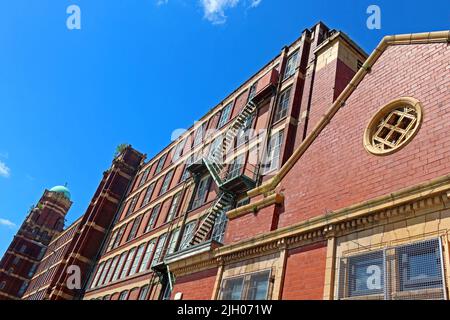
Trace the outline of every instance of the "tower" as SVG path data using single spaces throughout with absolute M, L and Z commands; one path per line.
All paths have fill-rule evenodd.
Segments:
M 70 190 L 65 186 L 56 186 L 48 190 L 45 190 L 37 205 L 32 208 L 16 234 L 0 262 L 0 300 L 9 299 L 17 299 L 21 297 L 25 291 L 31 278 L 35 272 L 51 240 L 63 230 L 65 217 L 72 204 L 70 197 Z

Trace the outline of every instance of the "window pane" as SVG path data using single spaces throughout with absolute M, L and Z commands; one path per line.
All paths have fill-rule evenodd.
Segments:
M 229 209 L 229 207 L 224 210 L 217 216 L 215 221 L 212 235 L 212 239 L 220 243 L 223 243 L 224 238 L 227 224 L 228 220 L 226 213 Z
M 256 93 L 258 82 L 254 82 L 256 83 L 253 83 L 249 90 L 249 94 L 247 102 L 248 101 L 249 101 L 253 99 L 256 94 Z
M 138 300 L 146 300 L 147 298 L 148 291 L 149 287 L 147 284 L 146 286 L 142 287 L 140 292 L 139 295 Z
M 156 221 L 159 214 L 160 208 L 161 208 L 161 204 L 157 204 L 153 209 L 151 215 L 147 224 L 146 231 L 147 232 L 148 232 L 154 228 L 155 226 Z
M 442 280 L 439 240 L 432 240 L 434 241 L 422 242 L 398 248 L 397 248 L 396 253 L 400 275 L 400 290 L 404 291 L 411 290 L 416 290 L 441 287 L 443 285 Z
M 109 259 L 106 263 L 102 273 L 99 280 L 98 285 L 99 286 L 103 285 L 105 278 L 111 264 L 112 260 L 113 259 Z
M 158 242 L 158 244 L 155 250 L 155 251 L 152 262 L 152 266 L 156 265 L 160 260 L 163 248 L 164 248 L 165 240 L 167 236 L 166 234 L 165 234 L 161 236 Z
M 297 51 L 291 55 L 288 59 L 283 80 L 288 78 L 289 77 L 294 74 L 298 64 L 298 58 L 299 52 Z
M 229 118 L 230 114 L 233 104 L 234 103 L 230 103 L 225 107 L 223 108 L 221 113 L 217 128 L 220 128 L 226 124 Z
M 194 137 L 194 141 L 193 145 L 194 147 L 198 145 L 202 142 L 203 138 L 203 128 L 204 124 L 203 124 L 198 127 L 198 128 L 195 132 Z
M 131 276 L 135 274 L 136 272 L 140 261 L 143 253 L 145 249 L 145 245 L 147 244 L 141 244 L 138 249 L 137 253 L 131 268 L 130 273 L 129 275 Z
M 105 284 L 110 282 L 110 281 L 119 259 L 119 256 L 117 256 L 113 258 L 113 261 L 110 267 L 109 271 L 105 280 Z
M 160 195 L 164 193 L 168 190 L 170 183 L 171 182 L 174 171 L 173 170 L 169 172 L 168 172 L 165 177 L 160 191 Z
M 189 247 L 189 244 L 193 236 L 196 224 L 196 221 L 191 221 L 193 222 L 188 223 L 185 227 L 182 239 L 180 245 L 180 250 L 187 249 L 185 248 Z
M 352 257 L 349 258 L 348 277 L 349 297 L 365 295 L 380 294 L 384 292 L 384 274 L 383 251 L 376 252 Z
M 145 194 L 144 199 L 141 206 L 142 207 L 148 204 L 151 198 L 155 185 L 155 183 L 152 183 L 147 189 Z
M 143 259 L 141 265 L 139 269 L 139 272 L 142 272 L 148 270 L 148 263 L 153 252 L 154 247 L 156 242 L 156 240 L 151 240 L 148 245 Z
M 149 172 L 149 168 L 147 168 L 144 172 L 139 183 L 138 187 L 141 187 L 147 180 L 147 179 Z
M 242 169 L 244 165 L 244 155 L 242 154 L 235 159 L 234 159 L 228 170 L 227 179 L 230 180 L 234 178 L 239 176 L 241 173 Z
M 262 272 L 251 276 L 250 281 L 248 292 L 246 299 L 249 300 L 266 300 L 267 298 L 269 285 L 269 281 L 270 271 L 265 271 L 267 272 Z
M 125 264 L 120 277 L 122 279 L 127 276 L 128 272 L 135 254 L 136 248 L 132 248 L 129 252 L 128 256 L 126 260 Z
M 224 281 L 224 286 L 222 295 L 221 299 L 224 300 L 242 300 L 242 294 L 244 278 L 242 277 L 240 278 L 230 279 Z
M 128 236 L 127 241 L 129 241 L 135 238 L 140 225 L 142 219 L 142 215 L 139 215 L 134 221 L 132 227 L 132 228 Z
M 209 176 L 205 176 L 200 180 L 199 185 L 197 189 L 196 195 L 192 206 L 194 210 L 195 209 L 199 207 L 204 203 L 208 189 L 209 185 Z
M 138 199 L 138 196 L 134 196 L 136 197 L 133 197 L 128 208 L 126 216 L 130 215 L 134 210 Z
M 124 225 L 122 225 L 119 230 L 116 240 L 113 246 L 113 248 L 117 248 L 119 245 L 121 241 L 123 234 L 125 230 L 126 224 Z
M 172 232 L 170 239 L 169 244 L 167 251 L 167 254 L 170 254 L 174 252 L 175 250 L 175 246 L 178 239 L 178 237 L 180 229 L 178 227 L 176 230 Z
M 92 288 L 96 287 L 97 283 L 101 273 L 102 273 L 104 266 L 104 262 L 102 262 L 99 266 L 97 270 L 96 274 L 92 283 L 91 288 Z
M 280 131 L 271 136 L 268 147 L 267 152 L 267 154 L 265 166 L 265 173 L 275 170 L 279 168 L 279 159 L 282 141 L 283 139 L 283 133 L 284 132 Z
M 181 196 L 181 192 L 179 192 L 173 197 L 170 209 L 169 210 L 166 220 L 166 222 L 168 222 L 172 220 L 176 215 L 177 213 L 180 200 Z
M 286 117 L 289 105 L 290 100 L 291 88 L 289 88 L 282 93 L 279 100 L 275 114 L 273 122 L 276 122 L 285 117 Z
M 167 155 L 168 154 L 164 154 L 160 159 L 158 162 L 158 164 L 155 171 L 155 174 L 159 173 L 162 169 L 164 165 Z

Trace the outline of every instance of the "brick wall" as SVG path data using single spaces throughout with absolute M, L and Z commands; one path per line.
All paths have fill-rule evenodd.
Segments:
M 229 220 L 226 231 L 224 243 L 227 244 L 250 238 L 261 234 L 269 232 L 275 229 L 278 221 L 279 208 L 275 208 L 275 205 L 271 205 L 258 211 L 257 213 L 250 213 L 235 219 Z
M 448 91 L 450 80 L 448 76 L 448 64 L 450 53 L 447 44 L 437 44 L 397 46 L 390 46 L 384 53 L 348 100 L 344 108 L 339 111 L 281 183 L 281 188 L 285 190 L 285 212 L 280 215 L 279 226 L 286 226 L 314 216 L 323 214 L 328 210 L 335 210 L 449 173 L 450 167 L 448 160 L 450 153 L 450 114 L 445 108 L 450 102 Z M 423 102 L 424 116 L 422 126 L 413 140 L 402 149 L 388 156 L 375 156 L 366 152 L 363 146 L 363 133 L 368 122 L 379 109 L 390 101 L 401 96 L 412 96 Z
M 323 291 L 325 275 L 326 251 L 326 242 L 319 243 L 291 250 L 288 253 L 282 297 L 283 300 L 321 300 L 323 297 Z
M 173 290 L 171 299 L 173 299 L 174 295 L 179 292 L 183 292 L 183 300 L 209 300 L 211 299 L 217 273 L 217 268 L 215 268 L 180 277 L 177 277 L 175 285 Z

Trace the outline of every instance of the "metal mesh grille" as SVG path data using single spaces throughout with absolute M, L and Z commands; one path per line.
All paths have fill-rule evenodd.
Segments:
M 446 299 L 444 272 L 442 262 L 442 247 L 440 238 L 396 247 L 392 247 L 363 254 L 341 258 L 339 262 L 338 285 L 338 299 L 375 299 L 398 300 L 439 299 Z

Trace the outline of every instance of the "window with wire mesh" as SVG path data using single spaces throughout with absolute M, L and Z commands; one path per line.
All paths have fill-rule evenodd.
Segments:
M 269 299 L 270 277 L 271 271 L 270 270 L 244 275 L 223 280 L 222 283 L 220 298 L 222 300 L 265 300 Z
M 338 299 L 379 299 L 394 300 L 445 299 L 445 285 L 442 262 L 442 246 L 439 238 L 375 251 L 358 255 L 341 258 L 339 262 Z

